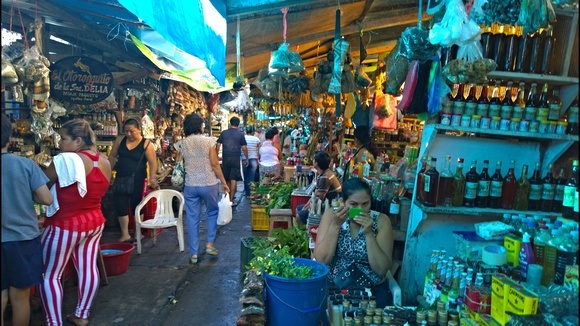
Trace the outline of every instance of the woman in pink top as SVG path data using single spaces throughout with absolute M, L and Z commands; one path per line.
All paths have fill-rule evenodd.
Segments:
M 45 272 L 45 278 L 40 290 L 47 325 L 62 325 L 62 308 L 63 290 L 61 280 L 64 268 L 71 257 L 78 275 L 79 292 L 77 305 L 74 316 L 67 316 L 67 321 L 76 325 L 88 325 L 90 308 L 98 290 L 100 278 L 96 262 L 105 221 L 101 208 L 101 201 L 107 190 L 111 176 L 111 168 L 108 159 L 96 151 L 95 136 L 87 121 L 80 119 L 74 119 L 63 124 L 60 130 L 60 150 L 63 152 L 76 153 L 84 165 L 75 166 L 76 172 L 86 175 L 86 193 L 81 190 L 83 186 L 78 181 L 66 186 L 60 186 L 67 179 L 53 162 L 45 172 L 50 180 L 48 184 L 49 188 L 55 185 L 59 207 L 53 215 L 45 219 L 42 241 Z

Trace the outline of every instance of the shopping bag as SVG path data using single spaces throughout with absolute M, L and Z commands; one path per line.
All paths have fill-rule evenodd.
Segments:
M 220 225 L 225 225 L 229 223 L 232 219 L 232 203 L 229 198 L 229 194 L 223 194 L 222 198 L 221 199 L 218 203 L 219 213 L 218 212 L 217 224 Z
M 183 187 L 185 179 L 185 170 L 183 165 L 183 161 L 178 161 L 176 164 L 172 173 L 171 180 L 173 186 L 176 187 Z

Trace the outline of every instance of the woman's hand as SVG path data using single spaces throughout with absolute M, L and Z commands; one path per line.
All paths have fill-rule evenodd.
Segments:
M 364 212 L 358 215 L 353 219 L 355 223 L 359 224 L 363 230 L 364 233 L 367 234 L 372 233 L 372 230 L 373 220 L 368 213 Z
M 222 190 L 224 194 L 229 194 L 230 190 L 230 189 L 226 182 L 222 183 Z M 231 201 L 233 201 L 233 198 L 230 198 Z
M 348 218 L 348 216 L 349 208 L 347 207 L 341 202 L 339 207 L 338 208 L 334 213 L 332 223 L 339 226 L 343 224 Z

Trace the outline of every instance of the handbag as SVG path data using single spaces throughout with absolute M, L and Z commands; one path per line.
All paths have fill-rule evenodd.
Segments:
M 144 149 L 142 154 L 137 164 L 135 169 L 131 175 L 119 177 L 115 177 L 113 185 L 113 193 L 119 195 L 132 195 L 134 192 L 134 179 L 136 171 L 142 160 L 145 154 L 146 149 L 149 145 L 149 142 Z
M 171 178 L 171 182 L 174 187 L 183 187 L 184 183 L 185 175 L 185 170 L 183 164 L 183 160 L 179 160 L 176 164 L 173 170 Z
M 358 267 L 356 262 L 354 262 L 341 272 L 334 277 L 334 284 L 341 289 L 345 289 L 357 287 L 358 288 L 370 288 L 372 285 L 370 278 Z

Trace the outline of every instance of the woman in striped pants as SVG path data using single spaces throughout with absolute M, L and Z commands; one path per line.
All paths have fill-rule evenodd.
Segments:
M 74 119 L 63 124 L 60 130 L 60 148 L 63 153 L 57 155 L 45 173 L 50 180 L 48 184 L 51 190 L 56 193 L 54 204 L 48 207 L 44 233 L 42 237 L 45 277 L 40 292 L 46 319 L 47 325 L 62 325 L 62 311 L 63 291 L 61 279 L 65 267 L 71 257 L 78 275 L 79 285 L 79 296 L 75 314 L 66 317 L 68 321 L 76 325 L 88 325 L 89 311 L 98 289 L 100 279 L 96 261 L 100 249 L 99 245 L 103 230 L 105 219 L 101 211 L 101 202 L 109 185 L 111 170 L 108 159 L 95 150 L 95 136 L 87 121 L 80 119 Z

